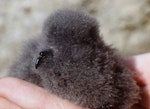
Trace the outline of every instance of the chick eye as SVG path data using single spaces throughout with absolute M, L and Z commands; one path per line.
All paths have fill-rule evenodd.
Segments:
M 35 67 L 36 69 L 42 64 L 43 60 L 47 58 L 49 56 L 53 56 L 52 50 L 50 49 L 46 49 L 48 50 L 44 50 L 39 53 L 39 56 L 36 60 Z

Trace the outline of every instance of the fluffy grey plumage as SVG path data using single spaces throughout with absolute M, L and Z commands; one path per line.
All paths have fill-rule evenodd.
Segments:
M 134 104 L 138 102 L 139 96 L 139 89 L 134 80 L 132 74 L 129 69 L 125 65 L 122 59 L 115 49 L 113 49 L 105 44 L 99 35 L 98 28 L 98 24 L 96 20 L 88 15 L 78 11 L 69 10 L 60 10 L 50 16 L 46 21 L 44 25 L 43 30 L 40 36 L 36 39 L 29 42 L 26 47 L 21 57 L 12 68 L 10 76 L 16 77 L 36 84 L 61 97 L 69 100 L 81 106 L 90 108 L 91 109 L 128 109 Z

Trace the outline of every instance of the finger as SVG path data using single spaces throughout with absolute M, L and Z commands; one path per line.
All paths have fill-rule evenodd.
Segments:
M 129 66 L 136 76 L 136 79 L 139 85 L 141 86 L 145 86 L 149 84 L 150 84 L 150 78 L 149 80 L 150 74 L 150 65 L 149 67 L 150 63 L 150 53 L 146 53 L 148 54 L 144 54 L 130 57 L 126 59 L 127 65 Z
M 24 109 L 20 107 L 9 101 L 1 97 L 0 98 L 0 109 Z
M 140 105 L 142 108 L 143 109 L 150 109 L 150 86 L 147 86 L 143 88 L 141 92 L 141 94 L 142 100 L 140 101 Z
M 135 56 L 128 58 L 127 64 L 128 64 L 130 68 L 134 71 L 136 75 L 136 79 L 138 83 L 141 87 L 141 95 L 142 99 L 138 105 L 139 107 L 140 105 L 141 109 L 150 109 L 150 78 L 149 80 L 150 76 L 150 53 L 145 54 L 136 56 Z
M 79 107 L 74 104 L 71 103 L 66 100 L 64 100 L 53 95 L 49 93 L 41 88 L 29 83 L 22 80 L 17 79 L 13 78 L 5 78 L 0 80 L 0 96 L 4 97 L 11 101 L 15 103 L 24 109 L 82 109 L 84 108 Z

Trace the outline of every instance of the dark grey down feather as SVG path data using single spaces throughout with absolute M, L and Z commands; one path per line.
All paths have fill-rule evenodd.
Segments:
M 91 109 L 129 109 L 134 104 L 138 102 L 139 96 L 139 89 L 134 80 L 131 72 L 125 65 L 121 57 L 116 50 L 105 44 L 102 39 L 99 35 L 98 26 L 99 26 L 96 20 L 85 13 L 73 10 L 63 9 L 65 10 L 58 10 L 47 19 L 45 23 L 42 31 L 38 38 L 29 42 L 25 48 L 22 55 L 16 63 L 16 64 L 12 66 L 11 72 L 9 76 L 15 77 L 31 82 L 40 86 L 44 88 L 50 92 L 75 103 L 81 106 L 90 108 Z

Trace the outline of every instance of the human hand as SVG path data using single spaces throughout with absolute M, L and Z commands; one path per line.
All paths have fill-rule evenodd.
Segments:
M 137 83 L 140 87 L 141 91 L 141 98 L 142 96 L 141 101 L 132 109 L 150 109 L 150 53 L 146 53 L 148 54 L 145 54 L 134 56 L 127 58 L 126 63 L 127 61 L 127 64 L 131 69 L 136 76 L 135 78 L 137 82 Z
M 62 99 L 56 96 L 49 93 L 43 89 L 37 86 L 22 80 L 17 79 L 13 78 L 5 78 L 0 80 L 0 109 L 84 109 L 74 104 L 69 102 L 69 101 Z
M 43 89 L 30 83 L 26 82 L 25 81 L 13 78 L 5 78 L 0 80 L 0 109 L 84 109 L 66 100 L 60 98 L 56 96 L 49 93 Z M 140 103 L 133 108 L 136 109 L 150 109 L 150 78 L 149 80 L 150 74 L 150 67 L 149 69 L 150 61 L 150 54 L 143 54 L 145 55 L 140 55 L 127 58 L 126 60 L 127 64 L 136 75 L 136 80 L 139 86 L 141 87 L 142 91 L 142 99 Z

